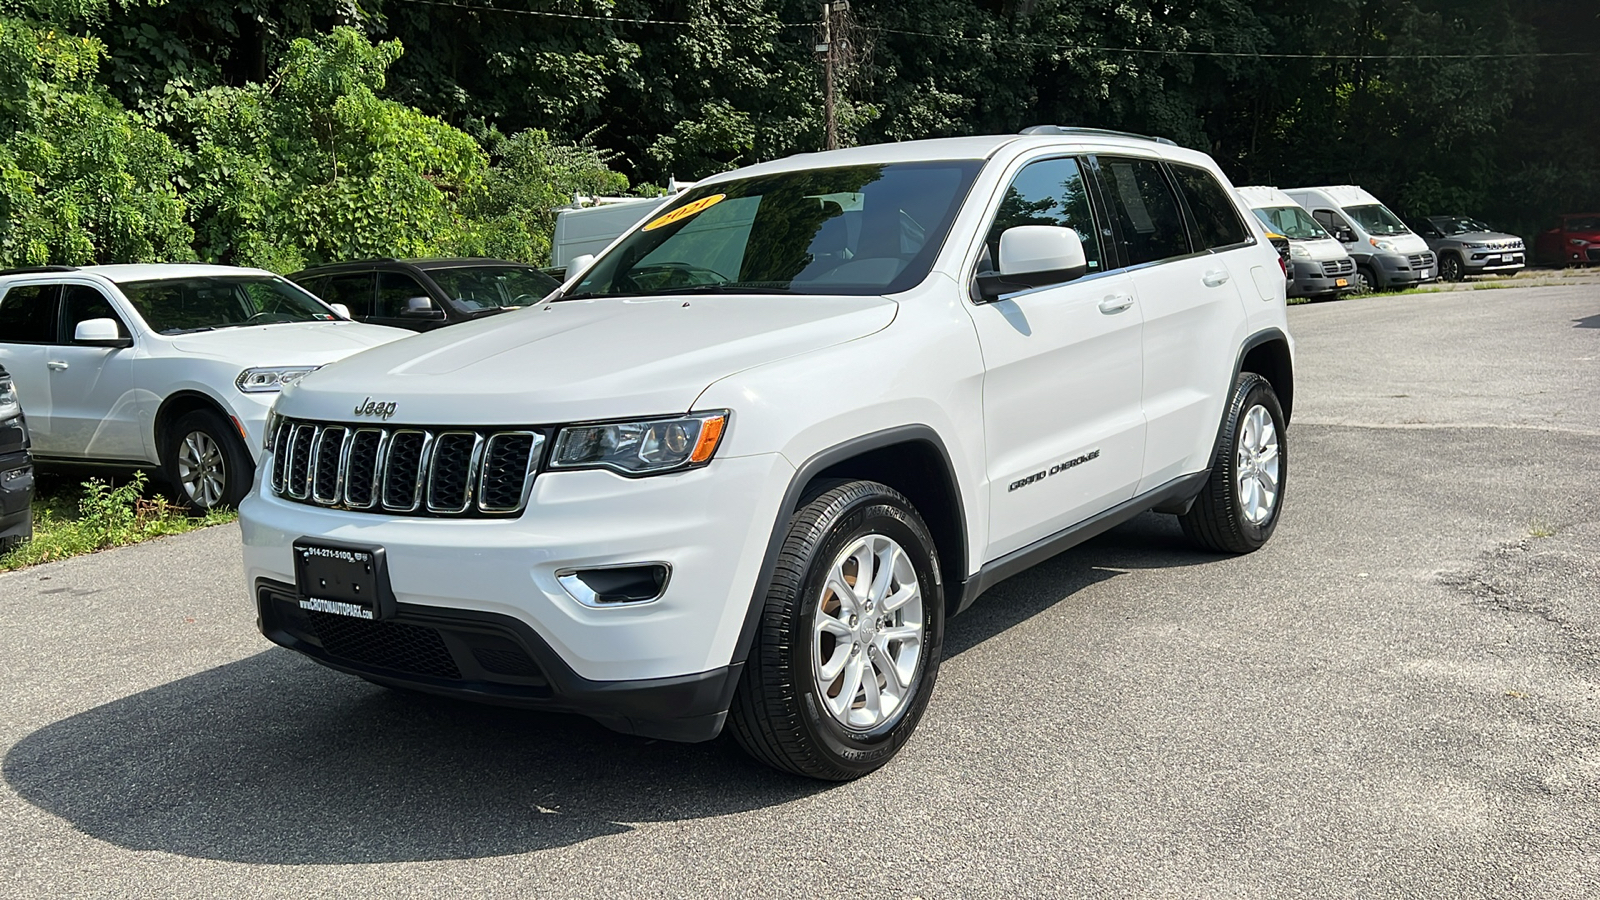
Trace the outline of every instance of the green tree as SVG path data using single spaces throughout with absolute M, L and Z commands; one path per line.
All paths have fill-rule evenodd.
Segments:
M 98 40 L 67 30 L 105 12 L 103 4 L 94 0 L 37 0 L 0 2 L 0 264 L 88 263 L 188 257 L 190 237 L 176 183 L 182 157 L 171 141 L 122 107 L 95 79 L 106 50 Z

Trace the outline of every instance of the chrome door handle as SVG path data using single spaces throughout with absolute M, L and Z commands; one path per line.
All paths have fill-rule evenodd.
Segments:
M 1106 296 L 1097 304 L 1101 312 L 1107 314 L 1114 314 L 1119 313 L 1131 307 L 1133 303 L 1133 296 L 1125 294 L 1115 294 Z
M 65 370 L 69 368 L 69 364 L 65 361 L 53 361 L 47 361 L 47 367 L 52 370 Z
M 1212 270 L 1205 273 L 1202 279 L 1204 285 L 1208 287 L 1216 287 L 1225 284 L 1231 276 L 1227 270 L 1223 269 L 1221 270 Z

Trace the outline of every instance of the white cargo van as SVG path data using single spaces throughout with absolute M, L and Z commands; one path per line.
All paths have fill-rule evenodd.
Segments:
M 1336 240 L 1287 194 L 1275 187 L 1263 186 L 1248 186 L 1235 189 L 1258 219 L 1271 231 L 1282 235 L 1290 241 L 1290 279 L 1287 296 L 1330 298 L 1355 290 L 1355 262 L 1340 242 Z
M 558 211 L 551 244 L 551 266 L 566 267 L 577 257 L 597 255 L 619 236 L 672 198 L 670 194 L 658 197 L 617 199 L 596 198 L 595 205 L 562 209 Z
M 1312 214 L 1313 218 L 1343 244 L 1356 263 L 1357 290 L 1398 289 L 1434 280 L 1437 274 L 1436 257 L 1422 238 L 1408 229 L 1400 219 L 1371 194 L 1358 186 L 1343 185 L 1286 189 L 1285 193 Z

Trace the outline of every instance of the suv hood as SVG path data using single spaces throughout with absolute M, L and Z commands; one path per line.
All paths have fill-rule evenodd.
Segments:
M 320 365 L 334 361 L 354 353 L 413 335 L 413 331 L 355 322 L 304 322 L 228 328 L 166 337 L 174 348 L 186 354 L 216 358 L 239 363 L 242 367 L 263 366 Z
M 1523 240 L 1518 236 L 1505 233 L 1491 232 L 1467 232 L 1450 236 L 1446 239 L 1464 243 L 1501 243 L 1514 241 L 1519 243 Z
M 424 333 L 399 344 L 377 348 L 306 376 L 283 393 L 276 408 L 287 416 L 353 422 L 355 410 L 369 399 L 379 404 L 395 403 L 391 422 L 432 425 L 534 425 L 685 412 L 710 383 L 747 368 L 864 337 L 890 325 L 898 306 L 882 296 L 693 295 L 638 298 L 598 298 L 555 302 Z

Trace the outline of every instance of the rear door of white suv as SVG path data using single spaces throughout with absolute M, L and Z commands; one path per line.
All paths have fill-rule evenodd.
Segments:
M 1144 318 L 1143 406 L 1148 425 L 1140 492 L 1151 491 L 1182 475 L 1203 469 L 1208 463 L 1221 418 L 1235 355 L 1227 349 L 1235 345 L 1243 315 L 1239 278 L 1225 256 L 1234 249 L 1252 246 L 1252 235 L 1241 219 L 1230 230 L 1216 226 L 1234 207 L 1204 213 L 1203 223 L 1186 216 L 1179 188 L 1209 173 L 1192 166 L 1171 167 L 1161 159 L 1107 154 L 1096 157 L 1098 176 L 1114 213 L 1112 217 Z M 1225 235 L 1231 244 L 1214 243 Z
M 984 425 L 990 496 L 990 558 L 1009 553 L 1131 498 L 1141 475 L 1146 428 L 1140 405 L 1142 371 L 1141 320 L 1128 273 L 1115 269 L 1103 240 L 1105 223 L 1097 216 L 1080 157 L 1064 156 L 1031 159 L 1013 175 L 992 209 L 979 268 L 994 264 L 1001 232 L 1016 225 L 1055 225 L 1075 229 L 1084 245 L 1089 274 L 1071 282 L 1016 293 L 972 308 L 985 365 Z

